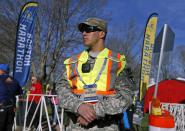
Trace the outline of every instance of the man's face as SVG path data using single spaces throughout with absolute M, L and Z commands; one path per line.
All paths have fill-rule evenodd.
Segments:
M 83 41 L 85 46 L 92 47 L 93 46 L 100 40 L 99 35 L 99 31 L 91 32 L 88 33 L 84 31 L 83 34 Z
M 38 81 L 37 80 L 36 77 L 32 77 L 31 81 L 33 85 L 34 84 Z
M 99 40 L 102 39 L 102 34 L 104 34 L 103 37 L 104 37 L 105 34 L 104 33 L 103 31 L 100 30 L 98 27 L 95 26 L 90 26 L 90 25 L 83 25 L 80 29 L 80 30 L 82 32 L 82 35 L 83 35 L 83 41 L 85 46 L 91 47 L 94 46 L 95 44 L 98 43 Z

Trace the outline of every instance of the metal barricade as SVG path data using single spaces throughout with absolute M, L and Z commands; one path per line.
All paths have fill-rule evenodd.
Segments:
M 169 103 L 161 103 L 162 110 L 163 109 L 168 110 L 171 114 L 172 115 L 174 116 L 175 121 L 175 125 L 176 131 L 185 131 L 185 104 Z
M 48 130 L 51 131 L 52 131 L 51 125 L 48 112 L 46 98 L 52 99 L 54 102 L 54 99 L 58 96 L 56 95 L 52 95 L 36 94 L 28 94 L 26 100 L 26 106 L 25 111 L 24 122 L 23 131 L 26 131 L 31 129 L 31 126 L 33 122 L 37 112 L 40 112 L 39 119 L 39 121 L 38 126 L 36 130 L 38 131 L 42 131 L 43 130 L 42 125 L 42 121 L 43 115 L 45 112 L 47 122 Z M 40 98 L 39 103 L 38 103 L 33 116 L 30 123 L 29 122 L 29 126 L 27 128 L 26 125 L 27 117 L 29 112 L 34 99 L 34 97 L 37 97 L 35 96 L 40 96 Z M 58 110 L 55 103 L 54 104 L 54 109 L 57 117 L 57 121 L 59 126 L 60 131 L 63 131 L 63 124 L 64 110 L 62 107 L 61 112 L 61 117 L 59 120 L 59 115 Z M 30 105 L 28 105 L 28 100 L 29 96 L 33 96 L 32 101 L 31 100 Z M 40 107 L 40 111 L 39 109 Z
M 175 127 L 176 131 L 185 131 L 185 104 L 171 103 L 167 103 L 161 102 L 161 108 L 164 110 L 166 110 L 170 112 L 170 114 L 174 116 L 175 123 Z M 151 111 L 151 102 L 149 102 L 149 114 Z

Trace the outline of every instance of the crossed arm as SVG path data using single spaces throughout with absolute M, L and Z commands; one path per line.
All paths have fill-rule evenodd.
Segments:
M 78 122 L 83 124 L 84 121 L 84 125 L 86 125 L 91 122 L 95 119 L 100 117 L 104 117 L 106 114 L 111 115 L 113 115 L 121 113 L 124 111 L 131 105 L 132 101 L 131 92 L 129 88 L 129 84 L 124 80 L 125 76 L 124 77 L 124 72 L 121 72 L 117 78 L 115 84 L 114 89 L 115 87 L 116 92 L 115 96 L 107 97 L 107 99 L 102 100 L 93 105 L 88 104 L 84 104 L 83 101 L 79 100 L 70 90 L 69 84 L 67 80 L 66 74 L 65 72 L 59 82 L 57 82 L 57 91 L 59 96 L 60 102 L 60 106 L 67 110 L 67 111 L 75 113 L 80 115 L 79 119 L 77 120 L 80 121 Z M 85 120 L 81 119 L 84 118 L 85 118 Z M 86 119 L 86 123 L 85 121 Z

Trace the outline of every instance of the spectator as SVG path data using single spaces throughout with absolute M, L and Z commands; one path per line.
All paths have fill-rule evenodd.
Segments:
M 30 109 L 28 113 L 27 120 L 27 127 L 29 126 L 33 116 L 34 116 L 34 112 L 36 111 L 37 106 L 39 106 L 34 119 L 33 124 L 32 124 L 34 128 L 38 128 L 37 127 L 39 123 L 39 117 L 40 111 L 39 113 L 40 105 L 38 105 L 39 102 L 41 97 L 39 96 L 34 96 L 30 95 L 28 99 L 28 103 L 29 107 L 31 105 Z M 30 88 L 29 89 L 29 94 L 42 94 L 42 87 L 41 83 L 37 80 L 37 78 L 33 76 L 31 80 L 32 82 L 32 84 Z
M 14 120 L 16 103 L 16 97 L 14 96 L 22 94 L 22 89 L 19 85 L 18 82 L 11 77 L 9 75 L 9 65 L 5 64 L 0 64 L 0 118 L 1 116 L 0 123 L 0 131 L 12 131 L 12 128 Z

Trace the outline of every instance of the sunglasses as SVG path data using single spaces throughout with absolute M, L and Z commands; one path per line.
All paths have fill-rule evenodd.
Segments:
M 79 29 L 81 33 L 86 32 L 87 33 L 99 31 L 103 31 L 95 26 L 84 26 Z

